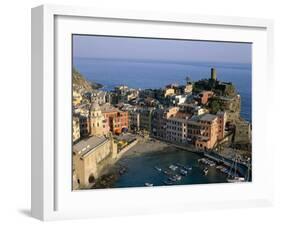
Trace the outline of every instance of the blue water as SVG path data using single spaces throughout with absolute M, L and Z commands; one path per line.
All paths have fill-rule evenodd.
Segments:
M 128 171 L 118 179 L 114 185 L 115 188 L 134 187 L 142 187 L 146 183 L 151 183 L 155 186 L 161 186 L 165 185 L 164 182 L 168 180 L 169 176 L 168 176 L 162 172 L 160 172 L 153 167 L 157 166 L 163 170 L 166 170 L 175 174 L 179 174 L 179 170 L 171 171 L 168 167 L 172 164 L 181 163 L 179 164 L 193 168 L 189 171 L 186 176 L 182 176 L 181 180 L 175 183 L 175 185 L 201 184 L 216 183 L 223 183 L 227 182 L 227 174 L 223 173 L 214 167 L 209 167 L 208 175 L 204 175 L 203 169 L 207 166 L 198 163 L 198 159 L 203 157 L 198 154 L 180 150 L 171 147 L 166 150 L 160 150 L 156 152 L 149 152 L 144 154 L 128 156 L 123 157 L 119 162 L 120 164 L 128 167 Z
M 252 118 L 251 112 L 252 106 L 251 91 L 252 77 L 252 69 L 250 64 L 225 63 L 209 62 L 172 62 L 150 61 L 103 59 L 78 58 L 74 58 L 73 63 L 75 68 L 83 74 L 87 79 L 104 85 L 107 90 L 112 89 L 115 85 L 125 84 L 133 88 L 161 88 L 168 84 L 176 82 L 180 84 L 184 84 L 186 76 L 188 76 L 194 81 L 204 78 L 210 78 L 210 67 L 215 67 L 217 71 L 217 78 L 222 81 L 232 82 L 236 87 L 242 98 L 241 115 L 246 120 L 251 122 Z

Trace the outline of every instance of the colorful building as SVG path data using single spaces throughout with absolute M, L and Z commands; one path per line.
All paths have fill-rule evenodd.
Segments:
M 225 113 L 219 113 L 219 115 L 206 114 L 199 116 L 194 116 L 189 120 L 187 122 L 187 139 L 188 143 L 193 145 L 197 148 L 199 149 L 208 150 L 214 148 L 218 141 L 222 139 L 223 139 L 225 126 Z
M 114 133 L 115 134 L 119 134 L 128 129 L 129 127 L 129 116 L 127 111 L 122 111 L 117 108 L 116 108 L 109 104 L 105 104 L 101 106 L 101 112 L 103 116 L 107 119 L 109 126 L 110 131 Z

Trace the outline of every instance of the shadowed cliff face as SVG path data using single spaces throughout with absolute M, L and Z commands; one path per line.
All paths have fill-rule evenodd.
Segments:
M 73 88 L 76 89 L 81 89 L 81 88 L 87 91 L 92 91 L 93 89 L 91 83 L 86 80 L 83 75 L 79 73 L 76 69 L 73 68 L 72 74 L 73 80 Z

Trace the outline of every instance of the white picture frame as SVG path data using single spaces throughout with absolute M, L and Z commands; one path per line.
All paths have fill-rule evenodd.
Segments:
M 193 210 L 200 209 L 242 207 L 271 205 L 273 201 L 273 179 L 264 172 L 273 170 L 272 161 L 273 152 L 267 138 L 267 109 L 262 105 L 263 99 L 265 106 L 270 106 L 270 100 L 265 99 L 272 93 L 273 79 L 273 24 L 272 20 L 233 17 L 171 14 L 162 14 L 150 12 L 115 11 L 79 7 L 48 5 L 44 5 L 32 9 L 32 187 L 32 192 L 31 212 L 33 217 L 43 220 L 49 220 L 138 214 Z M 69 189 L 70 180 L 69 175 L 71 163 L 66 155 L 71 154 L 69 139 L 71 139 L 71 125 L 68 120 L 70 116 L 69 99 L 71 60 L 69 41 L 68 37 L 72 33 L 93 33 L 98 34 L 115 34 L 126 36 L 139 36 L 180 38 L 204 40 L 239 41 L 249 41 L 253 43 L 253 148 L 254 173 L 253 182 L 245 184 L 172 186 L 173 187 L 113 189 L 74 192 Z M 179 30 L 190 29 L 190 34 L 183 33 L 179 34 Z M 69 114 L 62 123 L 62 114 Z M 158 33 L 153 33 L 158 26 Z M 63 69 L 60 65 L 66 65 Z M 262 95 L 261 89 L 265 91 Z

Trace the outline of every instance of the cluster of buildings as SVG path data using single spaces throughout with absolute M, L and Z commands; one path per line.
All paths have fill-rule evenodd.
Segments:
M 192 112 L 193 107 L 188 108 L 184 105 L 179 107 L 171 107 L 167 109 L 163 109 L 155 111 L 155 117 L 153 117 L 152 128 L 152 136 L 175 143 L 186 145 L 191 145 L 200 150 L 208 150 L 213 148 L 220 141 L 224 138 L 225 129 L 226 121 L 227 117 L 225 112 L 219 112 L 215 115 L 210 113 L 205 109 L 200 108 L 196 110 L 196 113 Z
M 195 83 L 188 82 L 184 85 L 171 84 L 161 89 L 147 89 L 143 90 L 130 88 L 124 85 L 115 87 L 115 89 L 109 92 L 98 90 L 83 92 L 73 91 L 73 143 L 77 142 L 80 139 L 95 135 L 106 135 L 110 132 L 116 135 L 129 131 L 134 132 L 145 131 L 152 136 L 160 138 L 168 141 L 186 144 L 190 144 L 199 149 L 212 149 L 216 143 L 224 138 L 224 134 L 226 122 L 234 122 L 240 115 L 240 98 L 239 94 L 229 95 L 224 93 L 228 88 L 228 83 L 217 82 L 215 69 L 211 70 L 211 78 L 207 80 L 201 80 Z M 219 104 L 220 108 L 214 113 L 209 103 L 214 100 Z M 195 86 L 196 92 L 193 91 Z
M 147 134 L 158 139 L 182 145 L 189 145 L 199 150 L 211 150 L 221 141 L 225 138 L 227 122 L 232 123 L 240 117 L 240 96 L 234 91 L 232 83 L 224 83 L 217 81 L 215 69 L 212 69 L 210 79 L 201 80 L 194 83 L 187 81 L 185 85 L 172 84 L 160 89 L 147 89 L 143 90 L 130 88 L 124 85 L 115 87 L 114 90 L 108 91 L 96 90 L 86 91 L 75 89 L 73 92 L 73 130 L 74 182 L 74 189 L 89 186 L 101 173 L 104 168 L 118 157 L 118 148 L 113 137 L 119 135 L 124 132 Z M 242 127 L 250 128 L 244 123 Z

